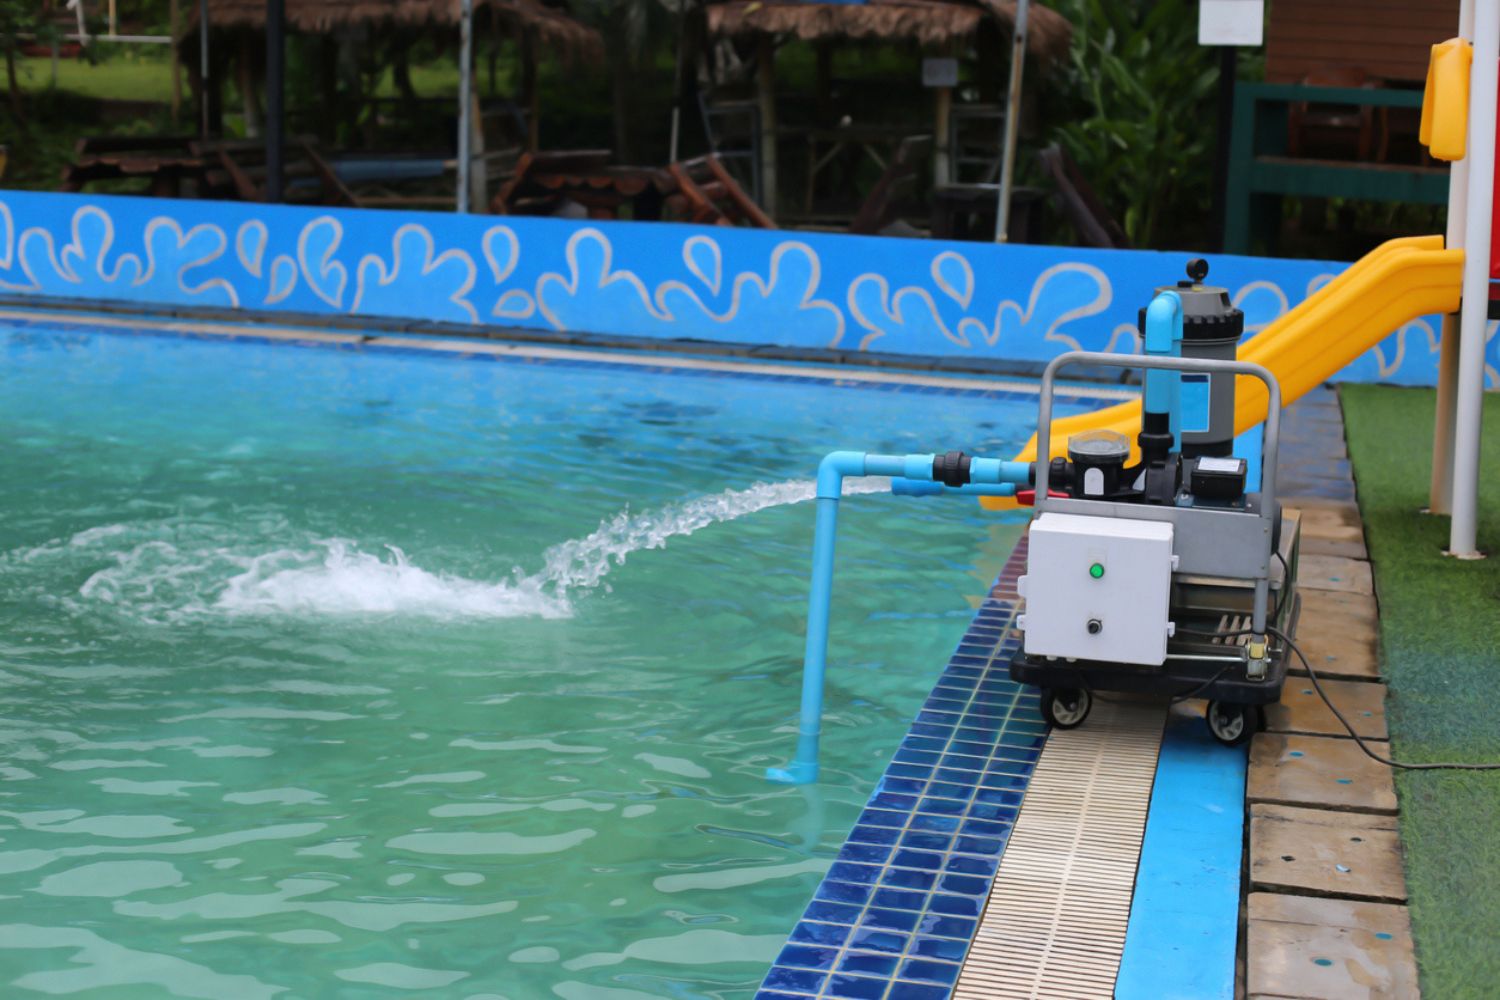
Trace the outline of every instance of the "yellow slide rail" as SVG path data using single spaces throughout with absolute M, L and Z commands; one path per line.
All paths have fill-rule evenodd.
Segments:
M 1464 258 L 1463 250 L 1444 249 L 1441 236 L 1395 238 L 1377 247 L 1239 348 L 1237 358 L 1269 367 L 1281 384 L 1283 405 L 1289 405 L 1408 322 L 1421 316 L 1458 310 Z M 1068 436 L 1086 429 L 1102 428 L 1118 431 L 1132 441 L 1132 461 L 1136 456 L 1135 440 L 1140 424 L 1141 405 L 1138 399 L 1093 412 L 1058 419 L 1052 423 L 1051 455 L 1065 455 Z M 1236 387 L 1236 434 L 1263 422 L 1267 405 L 1266 388 L 1255 379 L 1240 377 Z M 988 509 L 1011 509 L 1014 500 L 985 497 L 980 501 Z M 1015 459 L 1029 462 L 1037 456 L 1035 435 Z

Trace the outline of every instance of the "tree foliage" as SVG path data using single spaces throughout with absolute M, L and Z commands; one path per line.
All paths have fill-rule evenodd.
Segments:
M 1164 237 L 1200 239 L 1211 209 L 1212 158 L 1218 129 L 1214 97 L 1219 75 L 1215 50 L 1196 44 L 1197 4 L 1191 0 L 1063 0 L 1055 5 L 1076 25 L 1070 61 L 1060 82 L 1064 97 L 1055 134 L 1104 201 L 1119 217 L 1134 246 L 1152 246 Z

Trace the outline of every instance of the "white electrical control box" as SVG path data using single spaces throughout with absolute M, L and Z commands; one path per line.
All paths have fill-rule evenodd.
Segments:
M 1171 578 L 1175 562 L 1172 523 L 1045 512 L 1034 520 L 1030 529 L 1026 574 L 1017 585 L 1026 605 L 1017 623 L 1024 633 L 1024 650 L 1027 655 L 1159 666 L 1165 662 L 1167 641 L 1175 626 L 1168 619 Z

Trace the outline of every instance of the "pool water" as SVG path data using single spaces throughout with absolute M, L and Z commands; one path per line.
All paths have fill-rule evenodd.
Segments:
M 6 441 L 0 511 L 0 994 L 235 998 L 400 996 L 536 999 L 750 996 L 1015 539 L 1020 522 L 983 513 L 970 501 L 858 496 L 844 502 L 822 783 L 808 789 L 771 785 L 762 776 L 793 749 L 812 520 L 810 504 L 765 505 L 806 496 L 819 455 L 837 446 L 896 452 L 958 448 L 1007 458 L 1031 430 L 1030 402 L 596 366 L 485 362 L 403 353 L 92 333 L 33 325 L 0 334 L 0 419 Z

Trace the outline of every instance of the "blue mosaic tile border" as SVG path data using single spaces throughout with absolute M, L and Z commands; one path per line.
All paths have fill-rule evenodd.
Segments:
M 1014 582 L 1025 566 L 1026 542 L 1023 538 L 964 636 L 825 877 L 762 984 L 755 1000 L 947 1000 L 953 990 L 1046 734 L 1035 691 L 1010 681 L 1007 664 L 1020 639 L 1013 627 L 1019 604 Z
M 301 339 L 256 333 L 254 323 L 242 324 L 244 332 L 206 333 L 180 328 L 186 320 L 173 320 L 170 325 L 115 325 L 96 328 L 62 319 L 90 314 L 58 311 L 56 321 L 5 317 L 0 323 L 9 328 L 57 330 L 74 325 L 84 326 L 89 334 L 181 338 L 206 341 L 415 356 L 464 362 L 480 361 L 505 364 L 544 365 L 599 370 L 624 370 L 674 376 L 741 379 L 754 381 L 810 384 L 875 391 L 1007 401 L 1036 402 L 1037 393 L 1013 389 L 947 386 L 916 383 L 898 383 L 861 379 L 857 367 L 837 376 L 809 373 L 770 372 L 757 369 L 758 362 L 729 359 L 738 366 L 735 370 L 711 369 L 608 360 L 585 357 L 544 357 L 475 351 L 439 351 L 407 343 L 384 343 L 381 338 L 420 339 L 427 336 L 447 340 L 462 339 L 462 335 L 435 335 L 409 331 L 379 332 L 360 342 Z M 1112 405 L 1120 399 L 1064 384 L 1058 387 L 1054 405 L 1093 408 Z M 1031 381 L 1023 376 L 1002 376 L 997 381 L 1022 382 Z M 610 351 L 640 355 L 627 349 L 587 348 L 590 352 Z M 796 367 L 798 362 L 776 361 L 777 367 Z M 331 332 L 350 334 L 358 332 L 341 327 Z M 47 311 L 47 304 L 38 304 L 33 311 Z M 988 376 L 965 376 L 981 383 Z M 547 346 L 566 352 L 568 346 Z

